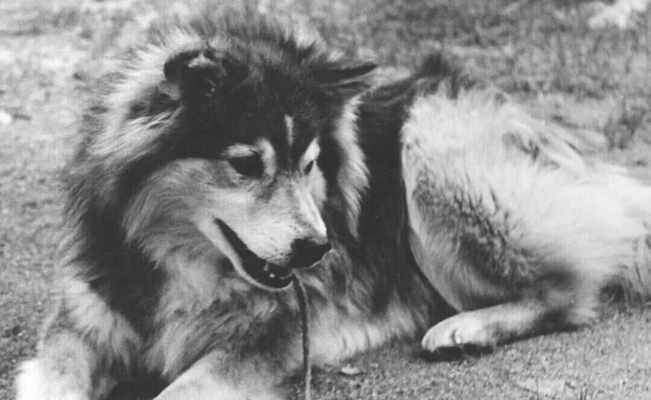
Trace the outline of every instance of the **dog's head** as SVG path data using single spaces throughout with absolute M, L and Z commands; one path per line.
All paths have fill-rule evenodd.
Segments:
M 366 75 L 374 68 L 374 64 L 349 62 L 326 52 L 315 42 L 300 43 L 278 27 L 256 20 L 223 27 L 208 37 L 185 32 L 139 55 L 131 70 L 121 77 L 102 112 L 103 127 L 88 139 L 77 161 L 84 174 L 80 181 L 102 204 L 90 206 L 111 211 L 119 221 L 126 241 L 139 246 L 156 262 L 164 262 L 171 252 L 205 253 L 216 252 L 220 262 L 227 261 L 250 283 L 268 289 L 280 289 L 289 285 L 292 269 L 308 266 L 318 261 L 329 248 L 327 229 L 321 214 L 330 184 L 338 177 L 324 165 L 341 159 L 346 144 L 338 142 L 334 135 L 347 102 L 366 87 Z

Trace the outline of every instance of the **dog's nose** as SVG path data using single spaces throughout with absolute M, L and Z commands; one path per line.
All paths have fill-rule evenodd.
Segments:
M 299 239 L 292 242 L 292 255 L 290 265 L 293 268 L 303 268 L 308 267 L 320 260 L 324 255 L 325 253 L 329 251 L 331 247 L 329 243 L 322 244 L 314 242 L 310 240 Z

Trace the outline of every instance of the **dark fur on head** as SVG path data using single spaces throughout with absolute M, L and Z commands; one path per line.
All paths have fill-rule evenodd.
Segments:
M 316 134 L 327 136 L 338 118 L 345 100 L 368 87 L 367 75 L 376 66 L 372 63 L 343 60 L 325 50 L 317 40 L 300 44 L 290 32 L 258 14 L 232 13 L 218 18 L 211 14 L 173 25 L 173 30 L 197 37 L 193 48 L 180 50 L 158 65 L 148 65 L 147 54 L 135 49 L 122 70 L 107 76 L 103 84 L 106 95 L 100 97 L 99 102 L 88 109 L 81 130 L 85 138 L 77 155 L 68 168 L 67 183 L 68 190 L 67 219 L 74 222 L 76 258 L 87 266 L 83 273 L 95 289 L 106 294 L 110 303 L 128 315 L 138 313 L 140 301 L 133 300 L 134 286 L 148 287 L 155 292 L 159 273 L 137 243 L 128 242 L 122 224 L 126 205 L 150 174 L 173 160 L 185 158 L 215 158 L 227 144 L 236 141 L 248 143 L 262 136 L 268 137 L 277 149 L 285 149 L 286 155 L 279 160 L 289 163 L 292 158 L 290 151 L 301 152 Z M 117 150 L 121 143 L 112 143 L 116 150 L 97 152 L 108 130 L 115 129 L 116 122 L 119 130 L 130 124 L 145 126 L 148 131 L 156 131 L 137 151 Z M 273 131 L 274 120 L 287 112 L 297 116 L 296 127 L 300 141 L 291 150 L 283 140 L 284 135 Z M 141 83 L 137 89 L 124 87 L 132 77 L 130 72 L 146 68 L 160 68 L 160 78 Z M 339 150 L 337 143 L 325 137 L 322 142 L 322 159 L 337 159 Z M 159 26 L 150 33 L 151 42 L 163 46 L 170 35 L 171 27 Z M 111 108 L 112 97 L 127 89 L 130 101 L 125 110 Z M 323 173 L 329 181 L 335 179 L 337 164 L 332 162 Z M 142 320 L 134 316 L 132 322 L 137 323 Z

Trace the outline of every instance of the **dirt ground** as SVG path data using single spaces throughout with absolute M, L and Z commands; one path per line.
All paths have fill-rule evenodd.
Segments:
M 602 131 L 608 144 L 599 156 L 630 166 L 643 179 L 651 179 L 651 10 L 639 16 L 628 30 L 605 29 L 589 30 L 585 22 L 593 7 L 585 1 L 524 1 L 368 0 L 349 2 L 342 0 L 252 0 L 247 3 L 269 12 L 291 11 L 299 18 L 310 18 L 335 47 L 382 62 L 386 76 L 404 72 L 433 50 L 442 49 L 465 63 L 476 74 L 489 79 L 519 98 L 534 111 L 574 127 Z M 88 85 L 105 64 L 103 60 L 134 39 L 159 8 L 182 12 L 189 6 L 160 0 L 70 1 L 0 0 L 0 399 L 13 399 L 12 379 L 18 361 L 33 354 L 39 323 L 52 302 L 54 258 L 62 200 L 57 175 L 76 143 L 75 126 L 86 97 Z M 651 309 L 616 304 L 607 306 L 599 324 L 574 332 L 558 333 L 506 345 L 487 355 L 463 355 L 451 361 L 428 361 L 418 351 L 417 341 L 394 344 L 349 361 L 360 373 L 346 377 L 337 366 L 315 373 L 315 399 L 651 399 Z

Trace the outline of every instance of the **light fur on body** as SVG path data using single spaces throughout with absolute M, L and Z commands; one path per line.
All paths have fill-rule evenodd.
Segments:
M 333 363 L 393 339 L 422 335 L 426 351 L 469 344 L 487 346 L 521 337 L 590 323 L 597 309 L 600 289 L 617 282 L 633 293 L 648 297 L 651 286 L 647 241 L 651 207 L 651 189 L 627 176 L 623 169 L 584 157 L 579 148 L 599 140 L 589 137 L 577 138 L 559 127 L 532 117 L 503 95 L 472 80 L 436 56 L 410 78 L 384 86 L 367 89 L 369 66 L 333 56 L 314 40 L 296 39 L 271 22 L 252 16 L 234 21 L 203 19 L 199 25 L 181 25 L 138 50 L 98 104 L 91 108 L 82 127 L 84 139 L 68 176 L 67 236 L 63 248 L 57 310 L 46 324 L 36 357 L 22 364 L 17 379 L 17 400 L 93 400 L 106 398 L 119 383 L 130 382 L 160 399 L 284 399 L 283 380 L 300 366 L 297 303 L 289 291 L 268 287 L 253 275 L 236 237 L 258 258 L 281 267 L 309 259 L 295 244 L 331 242 L 332 248 L 315 268 L 296 270 L 310 296 L 312 362 L 318 364 Z M 252 94 L 239 92 L 252 75 L 258 80 Z M 242 132 L 229 124 L 241 114 L 246 115 Z M 204 133 L 192 139 L 215 147 L 187 144 L 195 130 Z M 275 86 L 268 76 L 290 80 L 285 86 Z M 266 85 L 279 92 L 265 102 Z M 253 97 L 261 114 L 249 113 Z M 457 314 L 441 320 L 449 305 Z M 243 109 L 224 110 L 236 103 L 241 100 Z M 300 103 L 291 99 L 310 92 Z M 255 175 L 249 173 L 253 154 Z M 274 107 L 286 100 L 281 113 Z M 299 88 L 285 94 L 286 85 Z

